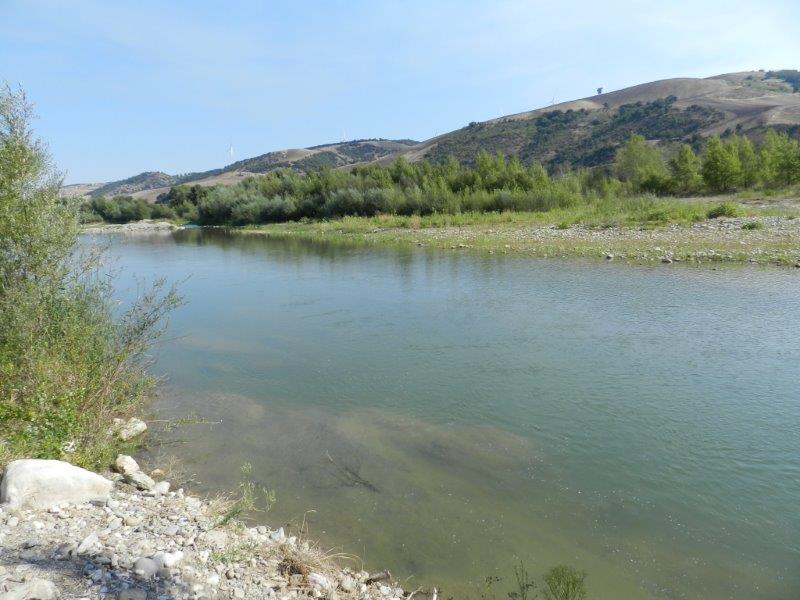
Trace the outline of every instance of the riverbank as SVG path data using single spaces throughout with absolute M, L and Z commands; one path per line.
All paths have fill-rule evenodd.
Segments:
M 351 218 L 321 222 L 271 224 L 245 228 L 240 231 L 277 237 L 382 244 L 404 244 L 458 251 L 470 250 L 484 253 L 517 254 L 543 258 L 556 257 L 589 257 L 637 262 L 716 262 L 800 265 L 800 220 L 791 216 L 770 216 L 724 217 L 689 223 L 676 223 L 655 226 L 635 225 L 598 226 L 541 222 L 541 215 L 526 213 L 428 218 L 398 217 Z
M 181 489 L 170 491 L 168 481 L 156 482 L 130 457 L 122 455 L 116 460 L 117 472 L 105 474 L 111 491 L 70 504 L 60 491 L 69 487 L 73 492 L 81 486 L 95 490 L 106 485 L 98 475 L 55 461 L 26 461 L 28 502 L 18 505 L 19 497 L 0 507 L 0 597 L 18 600 L 64 598 L 139 600 L 162 598 L 382 598 L 408 597 L 386 572 L 370 575 L 353 559 L 353 568 L 341 568 L 334 559 L 343 557 L 325 552 L 301 536 L 286 533 L 283 528 L 249 527 L 238 521 L 225 522 L 232 503 L 227 499 L 206 500 L 192 496 Z M 55 468 L 60 472 L 48 471 L 51 484 L 58 477 L 59 488 L 44 492 L 44 469 Z M 32 489 L 30 470 L 37 469 L 39 490 Z M 10 482 L 3 482 L 4 500 L 9 500 Z M 16 487 L 22 476 L 17 468 Z M 154 477 L 164 474 L 156 469 Z

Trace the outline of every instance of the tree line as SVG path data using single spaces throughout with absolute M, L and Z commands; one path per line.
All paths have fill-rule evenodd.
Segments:
M 538 163 L 524 165 L 518 157 L 479 153 L 470 167 L 451 157 L 440 165 L 424 161 L 411 163 L 402 158 L 387 166 L 365 165 L 346 170 L 323 169 L 305 174 L 284 168 L 228 186 L 177 185 L 156 204 L 129 197 L 93 199 L 83 207 L 85 218 L 119 222 L 148 218 L 178 218 L 201 224 L 224 224 L 239 225 L 351 216 L 373 216 L 377 214 L 422 215 L 437 213 L 455 214 L 465 212 L 540 211 L 570 207 L 602 197 L 647 194 L 680 196 L 722 193 L 759 188 L 780 188 L 800 183 L 800 144 L 787 135 L 770 130 L 758 146 L 745 136 L 710 137 L 699 155 L 689 144 L 663 149 L 635 134 L 617 151 L 614 163 L 607 169 L 586 169 L 550 174 Z

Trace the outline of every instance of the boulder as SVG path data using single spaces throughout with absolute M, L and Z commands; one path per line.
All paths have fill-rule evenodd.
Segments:
M 155 485 L 155 481 L 143 472 L 137 470 L 131 473 L 125 474 L 125 481 L 141 490 L 151 490 Z
M 36 459 L 23 459 L 10 462 L 6 468 L 0 487 L 0 503 L 8 505 L 13 508 L 49 508 L 56 504 L 60 505 L 73 503 L 77 504 L 91 502 L 106 502 L 114 483 L 97 474 L 63 461 Z
M 126 441 L 144 433 L 147 429 L 146 423 L 138 418 L 132 417 L 126 421 L 122 419 L 114 419 L 114 425 L 112 430 L 121 440 Z
M 115 467 L 118 472 L 124 475 L 128 475 L 140 470 L 138 463 L 131 456 L 119 454 L 115 461 Z

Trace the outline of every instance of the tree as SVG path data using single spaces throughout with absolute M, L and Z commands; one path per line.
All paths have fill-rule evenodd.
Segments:
M 615 163 L 615 173 L 622 181 L 629 182 L 634 188 L 639 189 L 646 187 L 652 188 L 655 184 L 666 181 L 668 173 L 659 150 L 648 144 L 642 135 L 632 134 L 624 146 L 617 151 Z
M 761 165 L 752 143 L 748 137 L 744 136 L 736 136 L 730 142 L 735 149 L 741 166 L 741 185 L 745 188 L 751 188 L 758 184 L 761 179 Z
M 143 399 L 153 380 L 144 373 L 148 348 L 159 331 L 158 321 L 178 300 L 172 291 L 162 296 L 157 286 L 120 315 L 113 301 L 107 277 L 102 278 L 96 252 L 82 252 L 79 243 L 78 203 L 60 198 L 61 175 L 54 170 L 44 144 L 33 137 L 30 122 L 34 113 L 23 92 L 0 86 L 0 316 L 0 465 L 15 457 L 42 458 L 63 458 L 68 450 L 70 462 L 91 467 L 106 466 L 116 453 L 112 437 L 106 435 L 114 417 L 130 414 Z
M 600 95 L 603 93 L 603 87 L 598 87 L 597 90 L 597 94 Z
M 732 145 L 723 143 L 718 136 L 713 136 L 708 141 L 703 160 L 701 171 L 704 182 L 712 191 L 721 193 L 731 191 L 741 184 L 742 176 L 742 167 L 736 149 Z
M 675 191 L 681 193 L 691 193 L 697 191 L 702 183 L 702 178 L 700 172 L 701 163 L 689 144 L 684 144 L 676 156 L 670 162 L 670 169 L 672 176 L 672 186 Z

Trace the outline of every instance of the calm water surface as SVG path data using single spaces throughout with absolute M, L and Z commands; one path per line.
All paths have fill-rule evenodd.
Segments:
M 303 522 L 327 545 L 368 558 L 367 568 L 390 567 L 400 578 L 413 575 L 406 587 L 434 582 L 459 599 L 476 594 L 487 574 L 508 578 L 511 566 L 522 559 L 533 574 L 563 562 L 587 571 L 590 598 L 799 598 L 800 590 L 800 275 L 796 270 L 597 264 L 437 252 L 332 246 L 197 230 L 111 238 L 115 266 L 124 268 L 119 292 L 124 301 L 135 291 L 134 276 L 178 281 L 189 304 L 174 313 L 167 342 L 158 354 L 157 370 L 169 375 L 157 412 L 172 418 L 197 413 L 212 423 L 187 427 L 165 437 L 167 451 L 178 455 L 204 490 L 231 489 L 239 479 L 239 465 L 252 462 L 254 478 L 277 491 L 278 502 L 264 520 L 274 525 Z

